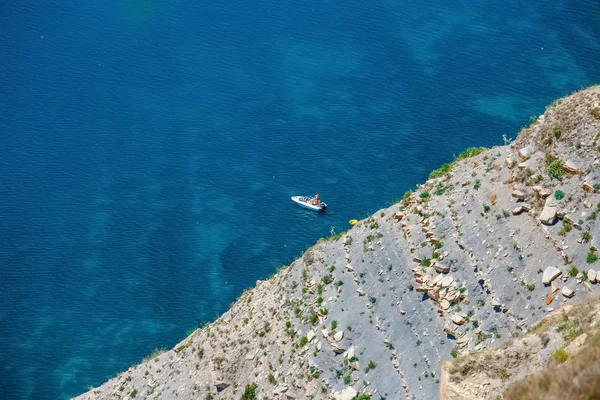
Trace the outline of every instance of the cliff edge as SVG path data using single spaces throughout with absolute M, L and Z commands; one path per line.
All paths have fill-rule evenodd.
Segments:
M 525 340 L 524 332 L 545 316 L 568 305 L 586 301 L 599 291 L 596 285 L 600 239 L 600 225 L 595 221 L 600 211 L 600 87 L 591 87 L 553 103 L 531 126 L 522 130 L 514 142 L 490 149 L 472 148 L 432 173 L 429 180 L 391 207 L 382 209 L 344 233 L 321 240 L 290 265 L 279 270 L 269 281 L 257 281 L 256 287 L 243 293 L 228 312 L 212 323 L 196 331 L 170 351 L 158 352 L 78 399 L 355 399 L 432 399 L 440 397 L 442 363 L 483 349 L 497 349 L 508 339 Z M 502 395 L 502 385 L 479 385 L 473 393 L 467 381 L 459 379 L 442 388 L 476 399 Z

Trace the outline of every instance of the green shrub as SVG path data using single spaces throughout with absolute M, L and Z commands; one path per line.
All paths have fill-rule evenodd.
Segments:
M 254 400 L 257 398 L 256 395 L 257 383 L 254 383 L 246 385 L 245 389 L 241 397 L 240 396 L 240 400 Z
M 596 262 L 598 258 L 596 254 L 594 252 L 590 250 L 588 253 L 587 258 L 586 260 L 588 264 L 590 264 Z
M 590 112 L 594 119 L 600 119 L 600 108 L 598 107 L 594 107 Z
M 556 158 L 548 164 L 548 172 L 552 177 L 556 179 L 560 179 L 563 175 L 564 171 L 563 172 L 562 166 L 563 162 L 560 158 Z
M 269 374 L 268 376 L 268 380 L 272 385 L 276 385 L 277 382 L 273 374 Z
M 477 179 L 474 185 L 474 189 L 477 190 L 480 188 L 481 184 L 480 180 L 478 179 Z
M 308 342 L 308 340 L 307 336 L 303 336 L 300 340 L 300 347 L 304 347 Z
M 559 363 L 563 363 L 568 359 L 569 355 L 563 348 L 559 348 L 552 354 L 553 359 Z
M 579 272 L 578 268 L 576 266 L 572 266 L 568 271 L 567 273 L 572 277 L 576 277 Z
M 590 242 L 592 238 L 590 233 L 586 231 L 587 232 L 582 232 L 581 238 L 583 242 Z
M 456 160 L 460 160 L 468 158 L 474 157 L 482 153 L 482 152 L 487 149 L 483 147 L 472 147 L 468 148 L 463 152 L 459 154 L 456 158 Z
M 425 258 L 421 261 L 421 265 L 427 267 L 429 267 L 431 264 L 431 259 L 427 258 Z
M 430 197 L 430 193 L 427 191 L 420 193 L 420 198 L 423 199 L 428 199 Z
M 439 169 L 434 170 L 430 173 L 428 178 L 431 179 L 437 178 L 441 177 L 445 175 L 449 172 L 451 168 L 450 164 L 447 163 L 442 165 Z
M 484 205 L 483 208 L 486 213 L 490 211 L 490 206 L 486 205 Z
M 562 133 L 560 128 L 559 127 L 555 127 L 553 130 L 554 137 L 558 140 L 560 139 Z
M 450 353 L 453 358 L 457 358 L 458 354 L 457 348 L 456 347 L 454 348 L 450 351 Z
M 564 197 L 564 192 L 561 190 L 556 190 L 555 193 L 555 199 L 558 200 L 562 200 Z

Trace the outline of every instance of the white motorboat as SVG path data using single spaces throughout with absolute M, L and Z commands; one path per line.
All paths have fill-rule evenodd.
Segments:
M 327 206 L 326 204 L 318 199 L 318 196 L 313 197 L 307 196 L 291 196 L 291 200 L 302 207 L 315 211 L 325 211 Z

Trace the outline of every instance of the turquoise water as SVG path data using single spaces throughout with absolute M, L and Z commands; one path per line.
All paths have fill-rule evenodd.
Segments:
M 0 399 L 58 399 L 76 395 L 126 369 L 156 348 L 173 346 L 191 329 L 217 317 L 245 289 L 296 257 L 320 237 L 346 229 L 349 218 L 362 218 L 394 201 L 467 146 L 501 144 L 503 133 L 511 137 L 555 98 L 600 80 L 600 7 L 597 2 L 541 1 L 528 6 L 519 1 L 430 1 L 425 4 L 396 1 L 205 1 L 198 5 L 188 1 L 58 2 L 24 0 L 0 6 Z M 328 214 L 316 214 L 293 205 L 289 196 L 318 193 L 330 205 Z

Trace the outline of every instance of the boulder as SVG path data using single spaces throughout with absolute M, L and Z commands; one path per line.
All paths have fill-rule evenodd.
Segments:
M 555 223 L 557 218 L 556 213 L 557 215 L 557 210 L 556 206 L 548 205 L 546 205 L 542 211 L 539 217 L 539 219 L 542 223 L 547 225 L 551 225 Z
M 344 336 L 344 331 L 342 331 L 340 330 L 335 333 L 333 337 L 336 342 L 338 342 L 342 340 Z
M 549 284 L 555 279 L 563 273 L 557 268 L 552 266 L 549 267 L 547 267 L 543 273 L 542 280 L 543 284 Z
M 507 157 L 504 161 L 505 165 L 510 169 L 514 168 L 515 165 L 516 167 L 517 161 L 515 160 L 511 157 Z
M 592 185 L 591 185 L 586 181 L 584 181 L 583 186 L 584 191 L 592 193 L 595 191 Z
M 441 287 L 444 288 L 449 286 L 454 282 L 454 278 L 451 276 L 445 276 L 441 282 Z
M 535 151 L 535 149 L 531 146 L 529 145 L 519 150 L 518 153 L 519 157 L 523 160 L 525 160 L 531 156 Z
M 549 305 L 553 300 L 555 295 L 552 293 L 551 293 L 546 296 L 546 305 Z
M 570 173 L 577 174 L 581 173 L 581 171 L 571 160 L 567 160 L 562 166 L 563 170 Z
M 405 215 L 401 212 L 396 212 L 394 215 L 394 219 L 398 220 L 402 220 L 404 216 Z
M 519 190 L 515 190 L 511 192 L 512 197 L 514 197 L 520 200 L 524 201 L 525 199 L 525 193 Z
M 449 309 L 450 305 L 450 302 L 449 301 L 444 299 L 440 303 L 441 307 L 445 310 Z
M 593 283 L 597 281 L 597 271 L 590 269 L 587 274 L 587 277 L 589 281 Z
M 356 397 L 358 393 L 355 389 L 351 387 L 346 388 L 340 392 L 335 392 L 333 396 L 335 400 L 351 400 Z
M 312 330 L 310 330 L 307 334 L 307 338 L 309 343 L 310 342 L 314 339 L 316 335 L 314 331 Z
M 522 213 L 523 209 L 523 207 L 521 206 L 520 206 L 516 207 L 516 208 L 512 210 L 512 214 L 514 215 L 518 215 L 518 214 Z
M 552 194 L 552 192 L 551 190 L 546 188 L 542 188 L 539 192 L 538 194 L 544 199 L 548 197 Z
M 355 346 L 351 346 L 348 350 L 347 355 L 346 353 L 346 358 L 349 359 L 353 358 L 355 354 Z
M 460 325 L 464 324 L 465 320 L 465 318 L 461 315 L 457 314 L 453 314 L 451 317 L 452 322 L 453 322 L 458 325 Z
M 437 271 L 435 272 L 446 274 L 450 272 L 450 267 L 446 265 L 440 265 L 436 263 L 433 268 Z
M 567 287 L 568 286 L 564 286 L 561 292 L 565 297 L 570 298 L 574 296 L 575 292 Z

